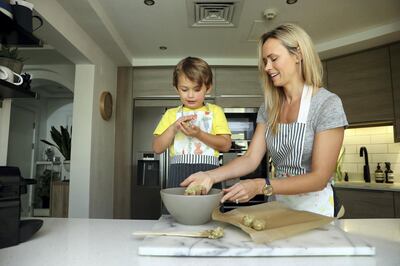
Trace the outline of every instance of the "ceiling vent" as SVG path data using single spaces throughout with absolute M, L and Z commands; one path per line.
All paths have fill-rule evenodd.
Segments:
M 189 26 L 194 27 L 238 27 L 238 22 L 242 7 L 242 0 L 238 0 L 224 1 L 225 0 L 213 1 L 187 0 L 187 5 Z

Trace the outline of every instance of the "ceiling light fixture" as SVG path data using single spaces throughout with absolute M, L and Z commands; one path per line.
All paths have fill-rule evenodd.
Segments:
M 155 1 L 153 0 L 144 0 L 144 4 L 148 5 L 146 6 L 151 6 L 155 4 Z
M 286 3 L 290 5 L 293 4 L 294 4 L 298 1 L 296 0 L 286 0 Z
M 160 46 L 159 49 L 162 50 L 167 50 L 167 47 L 165 46 Z

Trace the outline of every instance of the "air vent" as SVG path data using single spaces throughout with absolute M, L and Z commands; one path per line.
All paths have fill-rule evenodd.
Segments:
M 235 27 L 237 26 L 242 6 L 242 0 L 220 1 L 205 1 L 187 0 L 187 4 L 189 25 L 192 27 Z

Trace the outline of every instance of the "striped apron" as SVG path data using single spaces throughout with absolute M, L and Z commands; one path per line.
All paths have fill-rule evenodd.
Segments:
M 305 85 L 303 89 L 301 100 L 299 113 L 297 122 L 289 124 L 278 124 L 278 131 L 275 136 L 267 128 L 266 135 L 266 140 L 267 146 L 276 170 L 275 175 L 276 178 L 289 178 L 292 176 L 302 175 L 306 173 L 306 169 L 302 164 L 304 142 L 308 115 L 312 96 L 312 88 Z M 294 195 L 276 195 L 276 200 L 284 203 L 290 207 L 297 210 L 304 210 L 332 217 L 334 214 L 334 208 L 333 191 L 330 181 L 322 191 L 305 193 Z
M 217 168 L 219 165 L 218 157 L 215 156 L 215 150 L 194 137 L 188 137 L 179 131 L 174 138 L 174 147 L 175 155 L 170 159 L 169 173 L 167 183 L 167 187 L 179 187 L 179 184 L 185 179 L 192 174 L 201 171 L 205 171 Z M 177 112 L 176 119 L 178 119 L 183 116 L 190 115 L 195 115 L 196 119 L 191 121 L 191 123 L 198 127 L 203 131 L 207 133 L 211 133 L 213 120 L 213 115 L 210 111 L 206 103 L 207 111 L 184 111 L 181 105 Z

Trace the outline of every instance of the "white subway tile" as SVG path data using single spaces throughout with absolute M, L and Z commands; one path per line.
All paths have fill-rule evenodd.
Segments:
M 359 156 L 359 154 L 349 154 L 345 153 L 343 159 L 343 163 L 360 163 L 364 161 L 364 158 Z
M 369 136 L 345 136 L 344 139 L 343 143 L 347 145 L 348 144 L 370 144 L 371 142 L 371 137 Z
M 394 143 L 394 138 L 393 134 L 381 134 L 379 135 L 371 135 L 370 138 L 370 143 L 376 144 L 383 143 Z
M 388 153 L 400 153 L 400 143 L 394 143 L 392 144 L 388 144 Z
M 355 134 L 356 129 L 346 129 L 344 132 L 344 136 L 354 136 Z
M 383 134 L 387 133 L 387 129 L 386 126 L 383 126 L 379 127 L 373 127 L 359 128 L 355 129 L 355 135 L 372 135 Z
M 345 154 L 352 154 L 359 153 L 358 145 L 354 144 L 345 144 L 347 145 L 343 145 L 345 149 Z
M 349 163 L 342 163 L 342 164 L 341 168 L 343 173 L 345 172 L 352 173 L 357 172 L 358 168 L 357 170 L 357 164 Z
M 387 153 L 388 151 L 388 144 L 369 144 L 365 145 L 357 145 L 357 150 L 359 151 L 362 146 L 365 146 L 367 149 L 368 154 L 377 153 Z
M 400 163 L 400 153 L 398 154 L 371 154 L 370 159 L 371 162 L 376 162 L 374 163 L 380 162 L 384 163 L 385 162 L 389 162 L 394 164 L 396 163 Z

